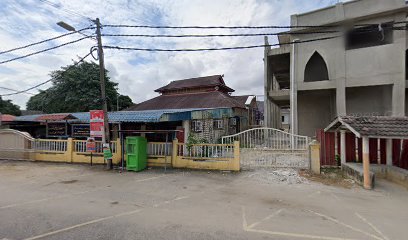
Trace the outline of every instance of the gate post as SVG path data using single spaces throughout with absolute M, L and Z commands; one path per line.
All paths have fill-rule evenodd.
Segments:
M 310 165 L 312 172 L 316 174 L 320 174 L 321 169 L 320 158 L 320 143 L 317 141 L 312 141 L 309 146 L 310 148 Z
M 171 163 L 172 167 L 177 167 L 177 161 L 178 151 L 177 153 L 178 149 L 178 139 L 176 138 L 177 139 L 173 139 L 172 144 L 172 150 Z
M 73 162 L 74 143 L 72 138 L 68 138 L 67 143 L 66 152 L 65 154 L 66 158 L 66 162 Z
M 239 141 L 234 141 L 234 151 L 233 170 L 238 171 L 240 170 L 240 145 Z

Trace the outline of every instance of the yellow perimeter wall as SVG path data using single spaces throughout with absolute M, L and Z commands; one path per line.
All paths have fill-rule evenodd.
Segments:
M 43 151 L 39 150 L 34 153 L 33 160 L 38 161 L 60 162 L 73 163 L 90 163 L 91 159 L 90 157 L 91 155 L 90 153 L 79 152 L 75 152 L 74 143 L 73 139 L 69 138 L 67 141 L 67 151 Z M 119 138 L 116 141 L 116 151 L 113 155 L 112 162 L 116 164 L 120 163 L 121 157 L 121 149 L 122 151 Z M 104 164 L 104 159 L 102 153 L 92 153 L 92 161 L 94 164 Z M 64 139 L 59 141 L 65 141 Z M 54 139 L 50 141 L 55 141 Z
M 148 156 L 147 167 L 163 167 L 166 165 L 170 167 L 179 168 L 199 169 L 218 170 L 240 171 L 240 159 L 239 142 L 234 142 L 234 158 L 214 159 L 210 161 L 206 161 L 206 159 L 196 159 L 182 156 L 178 156 L 177 151 L 179 144 L 177 140 L 173 140 L 173 150 L 171 156 Z M 33 160 L 38 161 L 60 162 L 73 163 L 90 163 L 90 153 L 75 152 L 73 139 L 69 138 L 67 141 L 67 151 L 38 151 L 33 154 Z M 116 141 L 116 151 L 113 155 L 113 164 L 120 164 L 122 152 L 121 154 L 122 149 L 119 138 Z M 103 153 L 93 153 L 92 160 L 93 164 L 104 164 Z

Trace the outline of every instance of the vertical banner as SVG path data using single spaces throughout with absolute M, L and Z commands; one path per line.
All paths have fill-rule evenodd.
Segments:
M 104 131 L 104 115 L 103 110 L 90 110 L 90 137 L 96 137 L 100 138 L 103 137 Z

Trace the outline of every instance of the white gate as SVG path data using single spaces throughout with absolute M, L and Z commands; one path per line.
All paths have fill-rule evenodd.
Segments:
M 26 160 L 32 160 L 34 152 L 33 145 L 35 139 L 30 136 L 30 134 L 11 129 L 0 129 L 0 159 Z
M 306 136 L 295 135 L 278 129 L 270 128 L 254 128 L 232 135 L 222 137 L 222 144 L 228 144 L 238 140 L 240 142 L 241 156 L 240 156 L 242 168 L 266 167 L 284 167 L 308 169 L 310 167 L 309 144 L 309 138 Z

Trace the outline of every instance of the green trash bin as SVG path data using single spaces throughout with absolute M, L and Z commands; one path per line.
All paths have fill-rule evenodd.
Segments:
M 146 168 L 147 164 L 147 142 L 146 138 L 142 137 L 127 137 L 126 140 L 126 157 L 127 155 L 126 164 L 126 169 L 129 171 L 141 171 Z

